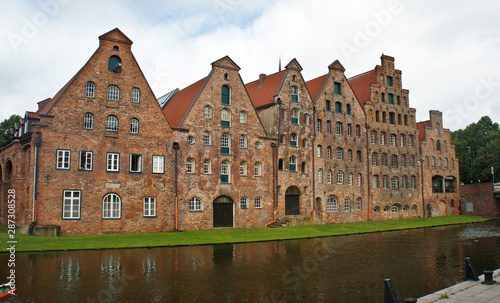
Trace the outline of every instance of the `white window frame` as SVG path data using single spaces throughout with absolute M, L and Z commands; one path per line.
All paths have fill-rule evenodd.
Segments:
M 337 212 L 338 210 L 338 203 L 336 197 L 332 196 L 329 196 L 327 201 L 326 210 L 328 212 Z
M 211 171 L 211 161 L 209 159 L 205 159 L 207 160 L 204 160 L 203 167 L 203 173 L 205 174 L 209 174 L 213 173 Z
M 139 120 L 136 118 L 132 118 L 130 121 L 130 133 L 133 134 L 138 134 L 139 132 Z
M 113 193 L 109 193 L 104 196 L 103 201 L 103 219 L 121 219 L 121 199 L 117 194 Z
M 156 197 L 144 197 L 144 205 L 143 216 L 146 217 L 156 217 Z
M 64 190 L 63 193 L 62 219 L 69 220 L 79 220 L 81 217 L 81 190 Z M 69 193 L 69 196 L 65 195 Z
M 240 200 L 240 208 L 243 209 L 248 209 L 248 198 L 246 197 L 241 197 Z
M 120 90 L 118 86 L 114 85 L 110 85 L 107 89 L 107 100 L 116 101 L 120 101 Z
M 198 197 L 192 197 L 189 201 L 189 211 L 202 211 L 203 209 L 203 205 L 202 200 Z
M 247 148 L 247 139 L 246 135 L 241 135 L 240 138 L 239 143 L 240 141 L 240 148 L 245 149 Z
M 240 114 L 240 124 L 246 124 L 247 122 L 247 113 L 245 111 L 241 111 Z
M 186 172 L 187 174 L 191 174 L 195 173 L 195 162 L 193 158 L 188 158 L 186 162 Z
M 337 184 L 344 184 L 344 173 L 342 171 L 338 171 L 337 174 Z
M 154 156 L 152 157 L 153 165 L 153 173 L 156 174 L 163 174 L 164 172 L 164 156 Z
M 247 163 L 245 161 L 241 161 L 243 162 L 240 162 L 240 169 L 239 169 L 241 177 L 242 176 L 246 176 L 247 174 Z
M 86 83 L 85 96 L 85 97 L 90 98 L 95 98 L 95 89 L 96 87 L 94 83 L 90 81 Z
M 60 170 L 68 170 L 70 169 L 71 157 L 71 151 L 69 150 L 57 150 L 56 164 L 56 168 Z
M 84 114 L 84 118 L 83 127 L 85 129 L 93 129 L 93 114 L 89 112 L 88 112 Z
M 212 137 L 210 132 L 209 131 L 205 131 L 203 135 L 203 141 L 204 145 L 208 146 L 212 145 Z
M 255 200 L 255 208 L 262 208 L 262 198 L 260 197 L 256 197 Z
M 113 115 L 110 115 L 106 117 L 105 124 L 105 130 L 107 131 L 114 132 L 118 132 L 119 128 L 119 121 L 117 117 Z
M 254 176 L 261 176 L 262 170 L 262 164 L 260 162 L 256 162 L 254 168 Z
M 204 118 L 207 119 L 212 119 L 212 108 L 210 106 L 206 105 L 204 108 Z
M 93 153 L 89 151 L 80 151 L 79 164 L 79 170 L 92 171 L 93 163 Z M 84 156 L 84 160 L 82 164 L 82 156 Z
M 141 154 L 130 154 L 129 158 L 130 162 L 129 171 L 131 173 L 141 173 L 143 165 L 142 166 L 143 158 Z M 133 166 L 135 166 L 137 167 L 133 169 Z
M 111 172 L 119 172 L 120 166 L 120 154 L 118 153 L 107 153 L 107 155 L 106 160 L 107 158 L 106 167 L 106 171 Z
M 137 87 L 133 87 L 131 93 L 131 102 L 134 103 L 140 103 L 140 91 Z

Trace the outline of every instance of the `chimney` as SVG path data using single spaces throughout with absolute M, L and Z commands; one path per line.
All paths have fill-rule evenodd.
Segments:
M 263 73 L 259 75 L 259 86 L 261 86 L 265 80 L 266 78 L 266 74 Z

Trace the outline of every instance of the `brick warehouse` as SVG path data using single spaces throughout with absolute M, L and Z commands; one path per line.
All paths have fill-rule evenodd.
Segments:
M 91 234 L 125 232 L 153 232 L 202 229 L 263 227 L 281 220 L 308 220 L 318 223 L 332 223 L 406 218 L 454 214 L 458 195 L 458 163 L 440 112 L 430 111 L 430 121 L 415 123 L 415 109 L 409 106 L 408 90 L 402 88 L 401 70 L 395 69 L 394 58 L 382 54 L 382 64 L 363 74 L 347 79 L 344 74 L 345 69 L 338 60 L 329 65 L 327 74 L 308 81 L 303 80 L 300 63 L 294 58 L 282 70 L 245 84 L 239 73 L 240 67 L 227 56 L 215 61 L 209 75 L 181 90 L 176 89 L 157 99 L 154 95 L 131 51 L 132 42 L 117 28 L 99 37 L 99 47 L 89 60 L 54 97 L 39 102 L 37 112 L 27 112 L 13 131 L 14 137 L 0 147 L 1 223 L 7 225 L 7 190 L 16 190 L 16 220 L 18 225 L 53 226 L 60 227 L 62 234 Z

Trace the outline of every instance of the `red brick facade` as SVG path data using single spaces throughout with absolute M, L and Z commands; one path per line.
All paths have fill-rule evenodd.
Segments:
M 465 215 L 472 215 L 490 218 L 500 218 L 500 185 L 496 182 L 497 191 L 493 192 L 493 183 L 481 183 L 479 184 L 474 184 L 460 185 L 460 205 L 455 207 L 460 207 L 460 214 Z
M 240 68 L 228 56 L 215 61 L 208 76 L 181 90 L 176 90 L 157 100 L 130 50 L 132 43 L 119 29 L 101 35 L 99 48 L 77 74 L 52 98 L 40 102 L 37 113 L 28 112 L 16 130 L 14 138 L 0 147 L 1 223 L 6 226 L 8 189 L 16 190 L 16 221 L 18 225 L 28 225 L 35 220 L 40 226 L 59 225 L 63 234 L 91 234 L 125 232 L 155 232 L 233 227 L 238 228 L 262 227 L 276 220 L 312 218 L 318 223 L 331 223 L 390 219 L 453 214 L 458 195 L 447 181 L 458 177 L 458 164 L 440 113 L 431 111 L 431 119 L 418 125 L 415 121 L 415 109 L 409 107 L 408 90 L 402 88 L 401 71 L 394 68 L 394 58 L 382 55 L 382 66 L 347 80 L 344 67 L 337 60 L 328 67 L 328 73 L 307 82 L 302 77 L 300 64 L 294 59 L 282 70 L 270 75 L 261 74 L 259 79 L 245 85 L 239 74 Z M 441 157 L 441 166 L 427 166 L 427 156 Z M 443 192 L 433 191 L 434 176 L 441 176 Z M 433 148 L 441 139 L 439 152 Z

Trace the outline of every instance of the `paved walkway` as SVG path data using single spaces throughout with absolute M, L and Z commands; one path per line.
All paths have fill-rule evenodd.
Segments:
M 461 302 L 474 303 L 496 303 L 500 302 L 500 269 L 496 269 L 493 274 L 493 278 L 497 283 L 490 285 L 481 284 L 484 279 L 484 275 L 479 276 L 480 281 L 466 281 L 436 292 L 418 299 L 418 303 L 438 302 L 441 303 Z M 438 300 L 442 294 L 447 294 L 450 298 Z

